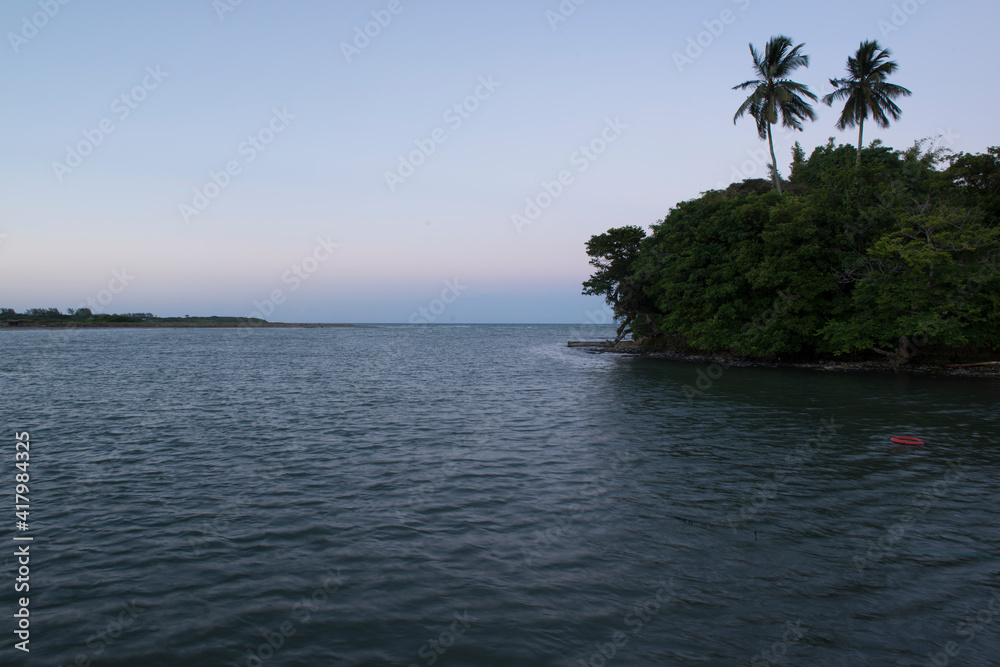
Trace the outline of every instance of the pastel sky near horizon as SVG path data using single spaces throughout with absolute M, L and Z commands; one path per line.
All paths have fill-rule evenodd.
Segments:
M 262 315 L 275 322 L 587 323 L 599 317 L 603 300 L 579 295 L 589 271 L 584 242 L 613 226 L 655 224 L 678 202 L 746 177 L 766 177 L 764 148 L 750 119 L 733 124 L 733 115 L 745 96 L 731 87 L 753 77 L 748 47 L 783 33 L 804 44 L 812 63 L 793 77 L 823 96 L 861 40 L 878 39 L 901 65 L 893 81 L 914 91 L 890 129 L 867 125 L 865 138 L 903 149 L 928 136 L 956 151 L 979 152 L 1000 143 L 995 127 L 1000 6 L 992 2 L 925 0 L 806 3 L 787 0 L 717 0 L 699 3 L 591 0 L 378 0 L 347 2 L 239 0 L 124 1 L 6 0 L 0 7 L 0 82 L 5 93 L 0 122 L 0 307 L 92 307 L 103 312 L 152 312 L 158 315 Z M 794 136 L 778 133 L 779 166 L 787 177 L 793 140 L 810 151 L 830 138 L 853 145 L 857 131 L 834 129 L 839 110 L 816 104 L 819 119 Z

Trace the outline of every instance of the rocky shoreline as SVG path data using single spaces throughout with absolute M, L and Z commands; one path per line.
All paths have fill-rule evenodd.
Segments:
M 963 367 L 934 364 L 922 364 L 916 361 L 904 364 L 893 363 L 889 361 L 818 361 L 814 362 L 748 359 L 716 354 L 704 354 L 645 349 L 639 342 L 623 341 L 616 344 L 612 341 L 569 342 L 569 347 L 585 349 L 593 353 L 627 354 L 694 364 L 716 364 L 726 367 L 762 368 L 773 367 L 785 367 L 830 372 L 898 373 L 902 372 L 917 375 L 1000 378 L 1000 364 Z

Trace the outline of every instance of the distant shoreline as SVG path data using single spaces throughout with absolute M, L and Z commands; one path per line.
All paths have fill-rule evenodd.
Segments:
M 0 323 L 0 331 L 72 329 L 237 329 L 250 328 L 254 329 L 277 328 L 367 328 L 371 325 L 312 323 L 254 323 L 250 324 L 224 323 L 198 323 L 186 324 L 177 322 L 165 323 L 145 322 L 123 323 L 68 323 L 22 323 L 10 326 Z

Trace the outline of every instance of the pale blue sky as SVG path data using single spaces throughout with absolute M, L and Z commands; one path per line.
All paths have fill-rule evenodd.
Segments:
M 261 307 L 275 321 L 400 322 L 588 322 L 602 301 L 578 295 L 589 271 L 583 243 L 611 226 L 655 224 L 676 203 L 732 181 L 740 167 L 765 177 L 753 121 L 731 122 L 742 96 L 730 88 L 752 76 L 747 43 L 763 46 L 776 33 L 804 42 L 813 64 L 795 77 L 822 95 L 862 39 L 879 39 L 901 65 L 894 81 L 913 90 L 901 121 L 888 130 L 867 127 L 866 142 L 878 138 L 899 149 L 943 131 L 955 150 L 979 151 L 1000 142 L 995 130 L 998 5 L 989 2 L 927 0 L 820 3 L 755 0 L 719 0 L 703 3 L 587 0 L 557 23 L 560 1 L 382 0 L 347 2 L 236 0 L 135 1 L 7 0 L 0 6 L 0 83 L 5 94 L 0 120 L 0 306 L 73 308 L 89 300 L 107 312 L 150 311 L 162 315 L 250 314 Z M 797 137 L 808 150 L 832 137 L 851 144 L 857 135 L 835 131 L 837 110 L 818 105 L 819 119 Z M 511 221 L 538 198 L 548 207 L 529 225 Z M 435 148 L 411 173 L 399 163 L 419 146 Z M 369 25 L 370 43 L 359 40 L 347 59 L 343 46 L 380 16 L 385 26 Z M 787 173 L 790 140 L 778 139 L 781 167 Z M 700 39 L 689 63 L 675 58 Z M 601 155 L 578 152 L 592 142 Z

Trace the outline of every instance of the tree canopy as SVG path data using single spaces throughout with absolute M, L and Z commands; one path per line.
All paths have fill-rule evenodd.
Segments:
M 586 244 L 587 254 L 591 257 L 590 264 L 598 269 L 592 277 L 584 283 L 583 295 L 603 295 L 607 303 L 611 306 L 616 317 L 623 321 L 618 331 L 618 340 L 629 332 L 628 328 L 631 324 L 630 314 L 642 306 L 642 294 L 631 277 L 641 244 L 646 237 L 646 231 L 635 225 L 611 229 L 606 233 L 592 237 Z
M 619 228 L 592 238 L 587 248 L 599 270 L 584 286 L 592 293 L 607 295 L 619 319 L 630 324 L 634 336 L 649 343 L 758 358 L 786 356 L 821 357 L 875 353 L 903 356 L 915 338 L 943 349 L 1000 350 L 1000 191 L 1000 147 L 983 154 L 946 156 L 920 142 L 906 151 L 896 151 L 877 143 L 863 150 L 863 161 L 857 165 L 855 148 L 830 142 L 797 163 L 791 177 L 791 191 L 782 197 L 761 180 L 748 180 L 677 205 L 646 234 L 636 228 Z

